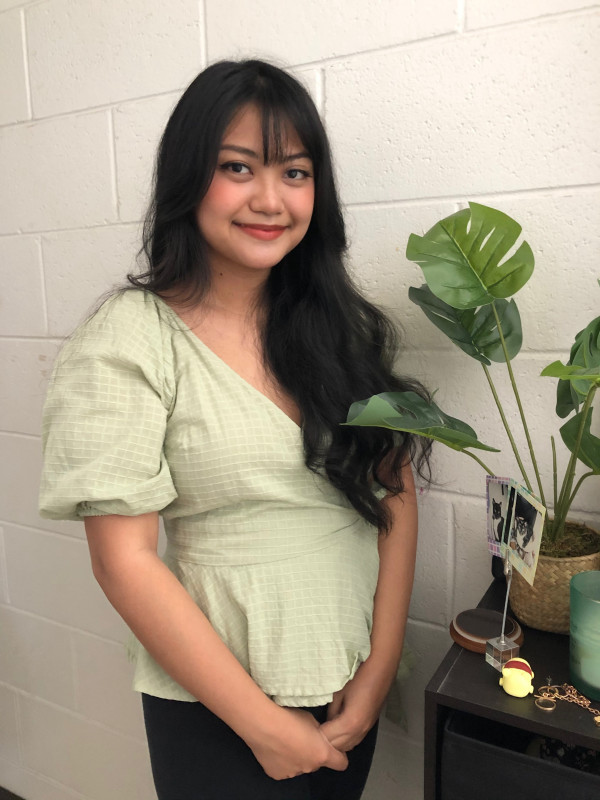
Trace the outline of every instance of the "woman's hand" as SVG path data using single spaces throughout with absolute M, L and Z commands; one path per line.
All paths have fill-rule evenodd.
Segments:
M 359 744 L 378 719 L 393 677 L 372 668 L 367 659 L 359 668 L 354 677 L 342 689 L 335 693 L 328 709 L 327 720 L 321 727 L 322 732 L 336 749 L 347 753 Z
M 276 780 L 281 780 L 312 772 L 324 767 L 339 771 L 345 770 L 348 765 L 347 757 L 330 743 L 316 719 L 307 711 L 294 708 L 281 708 L 281 724 L 268 735 L 260 735 L 255 742 L 245 739 L 267 775 Z

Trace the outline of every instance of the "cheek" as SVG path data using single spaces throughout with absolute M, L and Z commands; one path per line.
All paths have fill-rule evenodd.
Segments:
M 239 188 L 229 181 L 222 181 L 218 175 L 213 178 L 209 188 L 198 209 L 198 219 L 212 217 L 227 213 L 239 203 Z
M 296 196 L 295 200 L 294 211 L 295 215 L 299 220 L 301 219 L 308 225 L 312 216 L 314 205 L 314 191 L 311 186 L 311 189 Z

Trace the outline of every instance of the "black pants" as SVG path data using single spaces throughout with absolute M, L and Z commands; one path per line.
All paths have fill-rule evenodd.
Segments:
M 168 700 L 142 694 L 143 708 L 154 780 L 159 800 L 359 800 L 368 776 L 377 737 L 377 723 L 360 744 L 348 753 L 349 765 L 344 773 L 322 768 L 316 772 L 281 781 L 277 781 L 267 776 L 246 743 L 221 720 L 200 703 Z M 320 723 L 325 721 L 327 706 L 308 709 Z

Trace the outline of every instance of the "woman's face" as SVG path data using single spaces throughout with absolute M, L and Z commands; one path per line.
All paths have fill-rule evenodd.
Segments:
M 211 271 L 267 270 L 275 265 L 300 242 L 306 233 L 311 219 L 314 202 L 313 165 L 295 131 L 289 128 L 284 138 L 285 150 L 282 161 L 266 165 L 263 159 L 263 143 L 261 119 L 258 109 L 251 105 L 243 108 L 227 129 L 222 141 L 216 169 L 210 186 L 197 210 L 197 223 L 209 249 Z

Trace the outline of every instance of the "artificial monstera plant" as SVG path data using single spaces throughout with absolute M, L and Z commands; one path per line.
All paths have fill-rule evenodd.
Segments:
M 544 491 L 522 401 L 511 365 L 522 345 L 522 329 L 520 315 L 513 296 L 528 282 L 534 268 L 534 258 L 530 246 L 524 241 L 509 258 L 521 232 L 521 226 L 506 214 L 484 205 L 470 203 L 468 207 L 438 222 L 423 236 L 411 234 L 405 255 L 421 266 L 426 282 L 421 288 L 410 287 L 409 297 L 454 344 L 481 364 L 524 482 L 531 492 L 538 495 L 544 506 L 553 506 L 553 516 L 546 519 L 541 548 L 548 554 L 561 555 L 570 548 L 566 523 L 569 510 L 578 491 L 585 479 L 600 475 L 600 439 L 591 433 L 592 403 L 600 382 L 600 316 L 596 318 L 577 334 L 566 365 L 557 360 L 545 368 L 540 375 L 558 378 L 556 413 L 562 418 L 570 417 L 560 429 L 561 439 L 571 453 L 565 473 L 559 481 L 554 436 L 547 453 L 553 464 L 553 482 L 549 496 Z M 438 441 L 475 459 L 488 473 L 493 474 L 481 458 L 481 451 L 499 451 L 479 441 L 476 433 L 466 423 L 448 416 L 433 402 L 428 402 L 412 392 L 389 392 L 352 404 L 345 424 L 363 426 L 381 426 L 426 437 Z M 503 363 L 507 369 L 520 421 L 524 431 L 533 471 L 533 482 L 522 459 L 493 379 L 491 367 L 493 362 Z M 575 480 L 578 461 L 587 469 Z

